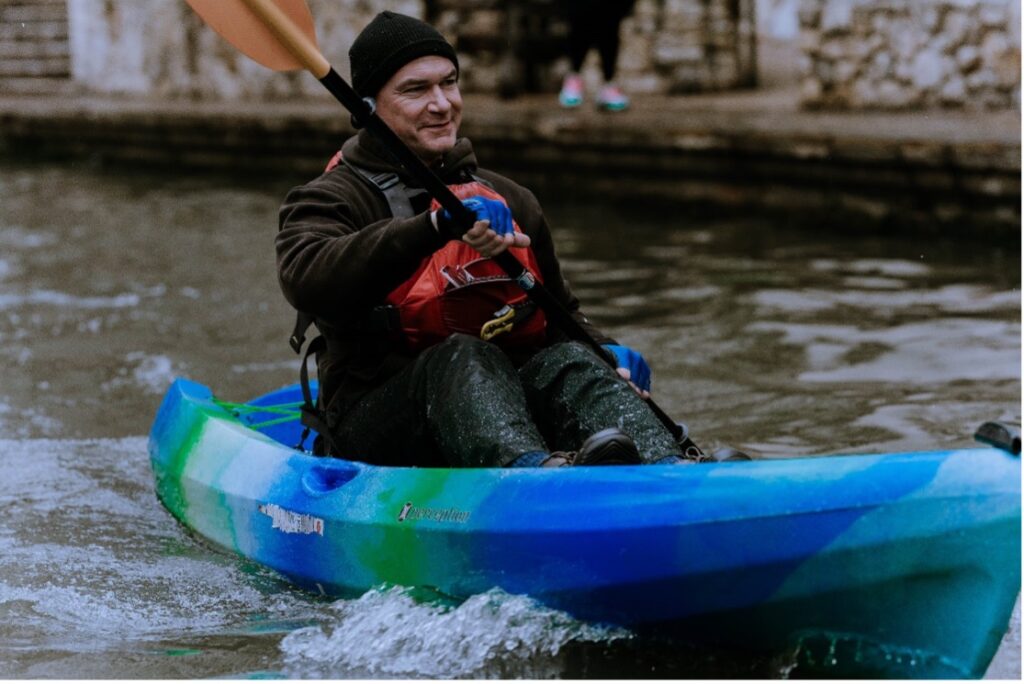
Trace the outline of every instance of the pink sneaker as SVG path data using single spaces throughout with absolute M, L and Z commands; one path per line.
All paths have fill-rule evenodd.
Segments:
M 574 108 L 580 106 L 583 101 L 583 80 L 578 74 L 570 73 L 565 78 L 559 96 L 559 101 L 562 106 L 568 108 Z
M 601 90 L 599 95 L 597 104 L 599 109 L 610 111 L 622 111 L 628 108 L 630 103 L 629 99 L 625 96 L 617 86 L 609 84 L 604 86 Z

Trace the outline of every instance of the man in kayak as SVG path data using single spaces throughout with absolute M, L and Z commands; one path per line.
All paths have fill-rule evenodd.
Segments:
M 454 48 L 432 27 L 411 17 L 384 11 L 366 26 L 350 48 L 352 86 L 362 96 L 374 99 L 377 114 L 424 163 L 431 167 L 478 219 L 463 236 L 450 216 L 395 161 L 381 143 L 364 130 L 347 141 L 322 176 L 290 192 L 281 208 L 276 248 L 280 284 L 289 303 L 315 320 L 325 343 L 317 352 L 319 386 L 316 452 L 379 464 L 464 467 L 513 467 L 682 462 L 679 445 L 646 404 L 651 372 L 641 354 L 618 344 L 590 324 L 563 278 L 546 219 L 533 193 L 507 178 L 479 167 L 469 140 L 457 136 L 462 113 L 458 60 Z M 586 346 L 568 340 L 489 258 L 510 249 L 619 365 L 617 371 Z

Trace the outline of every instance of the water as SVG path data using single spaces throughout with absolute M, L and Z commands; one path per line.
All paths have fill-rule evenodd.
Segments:
M 286 344 L 292 317 L 276 286 L 272 243 L 279 200 L 294 180 L 253 180 L 147 174 L 118 177 L 82 166 L 0 166 L 0 546 L 0 676 L 22 678 L 156 678 L 238 676 L 340 677 L 771 677 L 784 675 L 791 663 L 641 642 L 627 633 L 598 629 L 520 598 L 493 591 L 456 606 L 387 587 L 349 600 L 331 601 L 294 590 L 266 570 L 208 547 L 178 527 L 153 496 L 144 438 L 164 389 L 179 374 L 197 379 L 238 401 L 295 380 L 297 361 Z M 871 452 L 969 446 L 974 428 L 987 419 L 1020 422 L 1020 244 L 879 235 L 855 238 L 795 230 L 753 219 L 711 219 L 653 207 L 598 207 L 544 197 L 568 277 L 592 319 L 622 342 L 643 350 L 654 368 L 654 392 L 664 410 L 688 422 L 701 445 L 732 444 L 773 457 L 835 452 Z M 1020 606 L 988 677 L 1020 677 Z

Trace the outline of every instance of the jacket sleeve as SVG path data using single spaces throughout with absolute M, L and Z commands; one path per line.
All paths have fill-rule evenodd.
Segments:
M 357 179 L 348 177 L 347 172 L 338 170 L 291 190 L 280 209 L 276 249 L 279 282 L 285 297 L 296 309 L 328 321 L 340 322 L 362 314 L 371 307 L 382 303 L 387 294 L 413 274 L 425 258 L 444 245 L 445 241 L 433 227 L 426 212 L 408 219 L 393 219 L 383 198 L 378 198 Z

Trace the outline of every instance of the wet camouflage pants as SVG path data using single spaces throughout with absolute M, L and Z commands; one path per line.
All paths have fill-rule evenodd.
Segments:
M 576 450 L 589 435 L 609 427 L 618 427 L 633 438 L 646 461 L 680 452 L 673 438 L 624 380 L 606 363 L 580 343 L 557 344 L 540 351 L 518 369 L 498 347 L 470 336 L 456 335 L 422 353 L 408 367 L 356 403 L 333 430 L 345 457 L 382 465 L 477 467 L 505 466 L 523 454 L 536 451 Z

